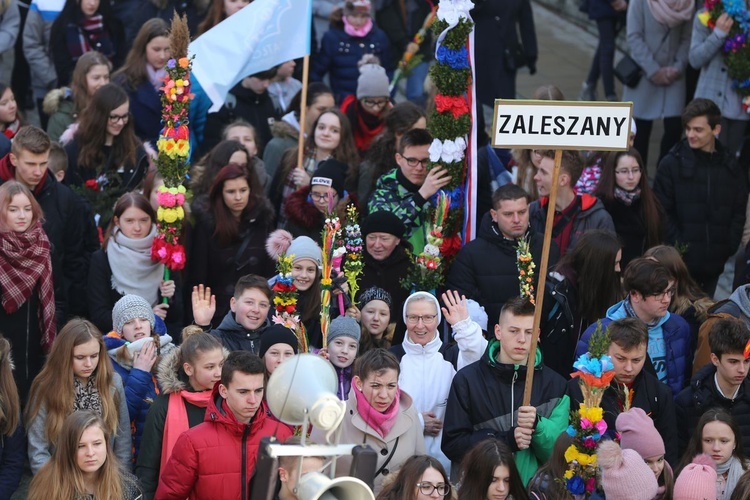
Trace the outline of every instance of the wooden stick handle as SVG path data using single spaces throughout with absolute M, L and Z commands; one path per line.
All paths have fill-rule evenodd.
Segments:
M 534 374 L 534 369 L 536 358 L 536 352 L 539 336 L 544 294 L 551 242 L 551 238 L 554 218 L 560 166 L 562 157 L 562 150 L 558 149 L 555 153 L 554 166 L 548 203 L 542 253 L 542 258 L 537 276 L 538 280 L 536 292 L 535 311 L 533 325 L 533 332 L 527 364 L 526 378 L 522 405 L 527 407 L 530 403 Z
M 300 105 L 300 116 L 299 120 L 300 130 L 298 139 L 297 168 L 303 168 L 304 145 L 306 128 L 306 120 L 307 108 L 306 104 L 307 100 L 308 81 L 309 71 L 309 54 L 304 56 L 303 61 L 303 68 L 302 83 Z

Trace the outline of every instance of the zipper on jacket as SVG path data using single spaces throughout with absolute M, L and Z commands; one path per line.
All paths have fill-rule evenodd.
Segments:
M 241 463 L 241 493 L 242 491 L 241 498 L 243 500 L 247 498 L 247 481 L 246 472 L 247 454 L 246 443 L 250 428 L 250 424 L 246 424 L 243 431 L 242 440 Z
M 518 371 L 517 368 L 514 372 L 512 380 L 511 389 L 511 415 L 512 427 L 516 427 L 516 422 L 513 421 L 513 416 L 515 413 L 514 390 L 515 383 L 518 377 Z

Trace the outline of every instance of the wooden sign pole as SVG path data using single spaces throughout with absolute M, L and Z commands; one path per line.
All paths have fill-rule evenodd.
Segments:
M 538 281 L 536 290 L 535 311 L 533 325 L 533 333 L 528 358 L 524 393 L 522 405 L 527 407 L 530 403 L 533 382 L 536 353 L 540 330 L 540 326 L 544 295 L 554 217 L 560 167 L 562 156 L 562 149 L 557 149 L 555 153 L 554 166 L 548 203 L 542 253 L 542 259 L 537 273 Z
M 306 108 L 309 67 L 309 54 L 304 56 L 303 63 L 303 69 L 300 105 L 300 115 L 299 122 L 300 128 L 298 140 L 297 167 L 298 168 L 304 169 L 303 163 L 304 147 L 306 128 L 305 124 L 307 111 Z

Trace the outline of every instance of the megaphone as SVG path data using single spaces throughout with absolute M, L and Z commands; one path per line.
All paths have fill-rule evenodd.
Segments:
M 331 479 L 318 472 L 311 472 L 302 476 L 297 487 L 297 498 L 304 500 L 375 500 L 374 494 L 364 482 L 354 477 L 344 477 Z
M 306 425 L 308 421 L 321 430 L 328 431 L 339 425 L 345 414 L 345 403 L 336 397 L 337 385 L 337 376 L 332 365 L 318 355 L 303 353 L 291 357 L 278 366 L 269 378 L 266 388 L 266 396 L 269 409 L 279 420 L 290 425 Z

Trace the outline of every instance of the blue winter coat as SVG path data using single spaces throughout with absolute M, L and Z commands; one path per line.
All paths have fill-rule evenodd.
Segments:
M 681 316 L 668 312 L 655 327 L 649 328 L 649 335 L 656 329 L 661 328 L 665 346 L 667 370 L 667 383 L 675 397 L 689 382 L 691 376 L 693 352 L 691 346 L 691 340 L 690 327 Z M 606 318 L 601 319 L 602 328 L 606 328 L 612 321 L 626 317 L 622 300 L 607 310 Z M 589 339 L 598 325 L 594 323 L 587 328 L 577 345 L 575 358 L 587 352 Z
M 14 433 L 10 436 L 0 436 L 0 500 L 9 500 L 19 485 L 24 469 L 24 464 L 26 457 L 26 434 L 22 422 L 20 421 Z
M 371 53 L 377 56 L 390 78 L 392 74 L 392 65 L 390 55 L 390 45 L 386 34 L 379 28 L 373 25 L 372 30 L 363 38 L 349 36 L 343 29 L 332 26 L 323 36 L 319 53 L 313 61 L 310 81 L 321 81 L 326 74 L 330 71 L 330 85 L 337 103 L 341 102 L 345 96 L 356 94 L 359 72 L 358 63 L 365 54 Z
M 132 364 L 125 366 L 116 360 L 116 350 L 127 344 L 126 340 L 117 337 L 113 332 L 103 338 L 110 355 L 110 359 L 114 368 L 122 379 L 131 426 L 133 449 L 133 464 L 137 459 L 138 453 L 147 415 L 154 400 L 160 392 L 155 378 L 152 374 L 139 369 L 132 368 Z M 162 348 L 162 356 L 176 348 L 171 342 Z

